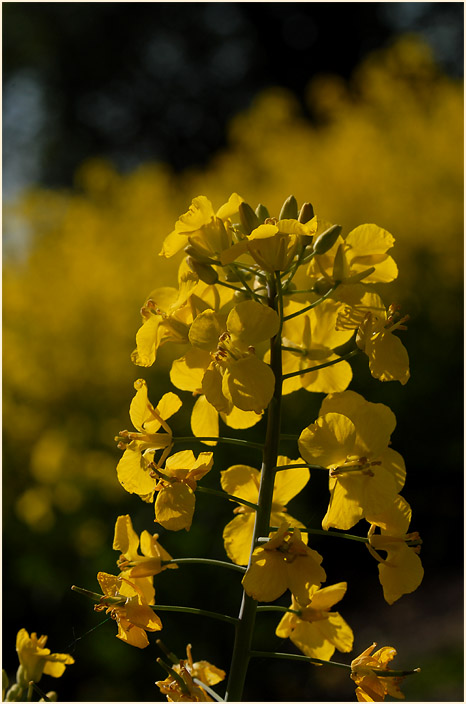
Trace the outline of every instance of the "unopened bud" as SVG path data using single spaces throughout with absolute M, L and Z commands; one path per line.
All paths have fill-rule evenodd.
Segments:
M 239 206 L 239 210 L 240 220 L 246 235 L 249 235 L 254 229 L 258 227 L 260 223 L 258 217 L 249 204 L 243 201 Z
M 288 219 L 298 219 L 298 207 L 296 199 L 292 194 L 285 201 L 281 209 L 279 216 L 279 220 Z
M 197 248 L 190 244 L 184 248 L 185 253 L 190 257 L 201 263 L 209 265 L 216 263 L 215 260 L 207 256 L 203 255 L 199 252 Z
M 258 219 L 260 224 L 264 223 L 265 220 L 270 217 L 270 215 L 268 209 L 263 204 L 259 204 L 256 209 L 255 213 Z
M 338 225 L 333 225 L 317 237 L 315 241 L 313 246 L 313 250 L 315 254 L 320 255 L 325 253 L 334 246 L 342 230 L 342 227 Z
M 38 702 L 45 701 L 50 701 L 57 702 L 58 700 L 58 696 L 56 691 L 48 691 L 46 695 L 47 699 L 42 698 L 38 700 L 40 701 Z
M 215 284 L 218 280 L 218 274 L 215 269 L 211 266 L 203 263 L 197 260 L 190 256 L 187 256 L 186 261 L 191 270 L 198 275 L 199 279 L 205 283 L 209 285 Z
M 18 701 L 23 701 L 25 696 L 25 688 L 15 682 L 10 688 L 6 694 L 5 701 L 9 702 Z
M 327 279 L 321 276 L 315 283 L 313 289 L 315 293 L 321 296 L 325 295 L 330 289 L 332 287 L 332 283 Z
M 24 688 L 28 687 L 30 679 L 30 678 L 26 670 L 23 666 L 24 665 L 19 665 L 16 675 L 16 682 L 19 686 Z
M 304 224 L 310 221 L 314 216 L 314 210 L 312 204 L 308 202 L 303 204 L 299 213 L 298 220 L 300 223 Z

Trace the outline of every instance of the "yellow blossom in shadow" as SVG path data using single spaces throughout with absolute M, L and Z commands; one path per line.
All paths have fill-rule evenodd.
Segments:
M 316 307 L 285 322 L 283 328 L 283 347 L 283 373 L 288 374 L 339 359 L 333 349 L 347 342 L 353 334 L 353 330 L 339 330 L 336 325 L 342 304 L 327 300 Z M 302 387 L 311 392 L 328 393 L 344 391 L 352 380 L 351 366 L 344 360 L 336 364 L 322 369 L 285 379 L 283 383 L 283 393 L 288 394 Z M 295 313 L 305 306 L 290 301 L 284 313 L 288 315 Z M 269 352 L 265 359 L 269 359 Z
M 374 643 L 351 662 L 351 677 L 357 686 L 356 691 L 357 700 L 374 702 L 379 701 L 384 701 L 386 695 L 394 697 L 398 699 L 404 699 L 404 696 L 399 687 L 403 677 L 401 676 L 395 676 L 391 677 L 385 673 L 388 671 L 388 665 L 393 659 L 397 655 L 397 651 L 393 647 L 387 646 L 383 647 L 374 653 L 373 651 L 377 644 Z M 384 676 L 378 676 L 376 671 L 384 671 Z
M 117 638 L 129 644 L 139 648 L 145 648 L 149 643 L 146 631 L 153 632 L 161 630 L 162 626 L 160 619 L 146 601 L 143 591 L 134 583 L 122 577 L 118 577 L 104 572 L 99 572 L 97 578 L 104 595 L 94 609 L 98 611 L 105 610 L 117 622 L 118 628 Z
M 17 635 L 16 642 L 16 648 L 20 664 L 25 669 L 25 680 L 30 681 L 39 682 L 43 673 L 58 678 L 64 674 L 66 666 L 75 662 L 73 658 L 68 654 L 56 653 L 51 653 L 50 649 L 45 647 L 48 637 L 44 635 L 38 638 L 36 632 L 29 635 L 25 628 L 21 628 Z
M 177 395 L 171 392 L 164 394 L 155 409 L 148 399 L 147 386 L 145 380 L 139 379 L 133 384 L 137 392 L 130 405 L 130 418 L 138 432 L 120 431 L 118 439 L 118 446 L 122 449 L 126 448 L 117 466 L 118 479 L 125 490 L 146 497 L 152 495 L 155 489 L 155 481 L 151 474 L 154 451 L 163 450 L 162 457 L 169 452 L 172 442 L 172 431 L 165 421 L 181 408 L 181 401 Z M 158 433 L 161 427 L 167 432 Z
M 130 515 L 118 516 L 115 524 L 113 548 L 121 553 L 117 563 L 121 571 L 120 576 L 127 578 L 141 589 L 148 604 L 154 604 L 155 591 L 153 585 L 153 576 L 166 569 L 177 569 L 177 564 L 163 565 L 162 562 L 172 560 L 171 556 L 159 543 L 157 534 L 152 535 L 145 529 L 139 539 L 133 527 Z M 142 555 L 137 551 L 140 546 Z
M 316 585 L 309 588 L 309 603 L 303 607 L 293 595 L 290 607 L 295 613 L 288 612 L 284 615 L 276 629 L 276 636 L 283 638 L 289 638 L 306 656 L 327 660 L 331 658 L 336 648 L 341 652 L 350 652 L 353 646 L 353 634 L 351 629 L 338 612 L 330 612 L 330 608 L 336 603 L 342 599 L 346 592 L 347 582 L 342 582 L 320 589 Z
M 379 513 L 389 507 L 404 484 L 406 472 L 403 457 L 389 447 L 390 437 L 396 425 L 395 416 L 387 406 L 368 402 L 360 395 L 352 391 L 328 395 L 323 401 L 318 419 L 301 433 L 298 443 L 301 454 L 308 463 L 321 465 L 329 469 L 330 504 L 322 523 L 324 530 L 333 527 L 347 530 L 369 513 Z
M 294 469 L 289 469 L 276 472 L 270 519 L 270 525 L 279 527 L 286 520 L 291 527 L 305 528 L 304 524 L 294 518 L 287 513 L 286 504 L 304 488 L 310 477 L 308 468 L 298 467 Z M 234 511 L 236 517 L 228 523 L 223 532 L 225 548 L 229 558 L 235 563 L 241 565 L 248 565 L 255 520 L 255 510 L 241 503 Z M 235 465 L 221 472 L 221 483 L 223 490 L 232 495 L 257 505 L 259 495 L 260 473 L 257 469 L 244 465 Z M 292 464 L 302 464 L 302 459 L 292 460 L 284 456 L 279 456 L 277 460 L 277 466 Z
M 254 549 L 249 567 L 242 581 L 246 593 L 257 601 L 270 602 L 280 597 L 288 588 L 304 605 L 309 601 L 309 588 L 313 585 L 320 585 L 326 578 L 325 570 L 321 567 L 322 558 L 319 553 L 309 547 L 302 541 L 299 529 L 295 527 L 291 533 L 288 524 L 283 523 L 277 532 L 270 535 L 270 540 L 262 546 Z
M 210 353 L 210 358 L 204 357 L 209 362 L 202 377 L 202 390 L 209 402 L 221 413 L 230 413 L 233 405 L 243 411 L 253 411 L 260 414 L 266 408 L 272 396 L 275 385 L 275 377 L 269 366 L 256 356 L 254 345 L 269 339 L 277 333 L 279 326 L 279 318 L 274 310 L 253 300 L 239 302 L 226 317 L 212 310 L 207 310 L 197 316 L 190 328 L 189 338 L 192 345 Z
M 181 529 L 190 530 L 195 508 L 195 491 L 199 480 L 209 472 L 213 464 L 213 452 L 201 452 L 196 459 L 191 449 L 172 454 L 166 461 L 164 469 L 153 470 L 158 480 L 155 487 L 157 494 L 155 504 L 155 520 L 167 529 L 176 531 Z
M 419 555 L 422 542 L 418 532 L 407 533 L 411 519 L 412 511 L 407 501 L 398 495 L 392 505 L 379 515 L 367 514 L 365 519 L 371 524 L 368 534 L 369 541 L 368 546 L 369 551 L 378 562 L 379 580 L 382 585 L 385 600 L 391 605 L 403 595 L 415 591 L 422 581 L 424 572 Z M 380 554 L 380 550 L 387 554 L 384 559 Z M 376 527 L 380 528 L 380 533 L 376 533 Z

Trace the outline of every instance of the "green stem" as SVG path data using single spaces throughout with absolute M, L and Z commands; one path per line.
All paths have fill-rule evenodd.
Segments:
M 316 529 L 310 528 L 304 527 L 306 528 L 300 528 L 301 533 L 306 533 L 329 537 L 334 537 L 351 540 L 364 543 L 369 543 L 369 539 L 365 537 L 358 536 L 346 533 L 342 533 L 334 531 L 328 530 Z M 276 531 L 280 529 L 277 527 L 269 527 L 269 531 Z
M 298 614 L 296 615 L 301 615 L 301 611 L 290 609 L 286 607 L 271 605 L 267 605 L 263 606 L 259 606 L 257 607 L 257 611 L 265 612 L 266 611 L 277 611 Z
M 325 467 L 320 465 L 313 465 L 305 463 L 298 463 L 300 464 L 295 464 L 283 465 L 277 466 L 276 469 L 277 471 L 281 471 L 286 469 L 305 468 L 320 470 L 324 470 L 328 472 L 328 468 Z
M 220 285 L 226 287 L 235 291 L 244 293 L 244 290 L 241 288 L 235 286 L 226 282 L 219 280 L 215 283 L 218 285 Z
M 239 269 L 233 264 L 231 265 L 234 269 L 234 270 L 244 287 L 256 301 L 260 303 L 264 301 L 264 297 L 256 293 L 249 285 L 246 280 L 246 279 Z
M 32 690 L 36 691 L 37 694 L 46 701 L 49 702 L 51 701 L 43 691 L 38 687 L 34 681 L 29 681 L 29 687 L 32 695 Z M 30 702 L 29 695 L 29 691 L 28 694 L 28 699 Z
M 205 558 L 178 558 L 174 559 L 161 561 L 163 566 L 171 564 L 203 564 L 222 567 L 227 568 L 243 573 L 247 570 L 245 567 L 231 563 L 217 560 Z
M 274 393 L 267 410 L 267 423 L 266 438 L 263 450 L 263 457 L 259 490 L 258 507 L 255 518 L 255 524 L 249 564 L 251 563 L 253 549 L 257 544 L 259 537 L 266 534 L 269 526 L 280 433 L 280 421 L 282 389 L 281 335 L 277 334 L 270 342 L 270 366 L 275 376 L 275 384 Z M 243 591 L 243 597 L 237 626 L 225 701 L 241 702 L 243 691 L 250 658 L 251 646 L 256 614 L 257 602 Z M 270 276 L 267 281 L 268 305 L 280 315 L 281 309 L 281 281 L 278 271 L 274 277 Z
M 239 619 L 227 615 L 196 608 L 183 606 L 165 605 L 156 604 L 150 606 L 155 612 L 162 611 L 166 611 L 187 613 L 217 619 L 233 625 L 237 625 Z
M 199 486 L 196 489 L 196 491 L 213 495 L 246 505 L 253 510 L 256 511 L 258 507 L 257 504 L 255 504 L 239 497 L 237 497 L 226 492 L 221 491 L 205 487 Z
M 295 654 L 274 652 L 262 651 L 251 651 L 251 657 L 277 658 L 293 660 L 312 663 L 322 665 L 327 665 L 334 666 L 351 670 L 351 666 L 346 664 L 310 657 L 303 655 L 299 655 Z
M 330 288 L 322 297 L 308 306 L 284 317 L 284 321 L 286 321 L 305 313 L 310 310 L 319 305 L 333 293 L 339 284 L 337 283 Z
M 312 372 L 347 360 L 353 357 L 362 351 L 358 348 L 353 350 L 347 354 L 335 360 L 330 361 L 322 364 L 311 367 L 293 372 L 283 375 L 283 379 L 287 379 L 296 376 L 302 375 L 306 373 Z
M 183 437 L 172 438 L 173 443 L 188 443 L 207 442 L 207 441 L 238 445 L 244 447 L 248 447 L 262 451 L 264 445 L 257 443 L 241 439 L 217 437 L 213 436 L 200 437 L 194 436 L 187 436 Z

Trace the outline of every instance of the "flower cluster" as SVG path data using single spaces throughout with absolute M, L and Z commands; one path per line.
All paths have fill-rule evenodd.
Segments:
M 135 430 L 121 430 L 116 440 L 123 453 L 116 472 L 122 488 L 154 506 L 155 522 L 165 531 L 189 531 L 195 519 L 196 492 L 203 491 L 235 502 L 234 516 L 223 529 L 224 548 L 231 563 L 213 562 L 242 572 L 243 604 L 238 619 L 209 612 L 211 616 L 235 622 L 238 626 L 226 698 L 240 697 L 250 651 L 244 656 L 258 607 L 285 612 L 276 628 L 277 637 L 288 638 L 312 662 L 329 662 L 336 649 L 345 654 L 353 648 L 353 632 L 340 613 L 330 610 L 349 589 L 345 581 L 323 587 L 327 579 L 322 556 L 311 544 L 316 534 L 329 535 L 329 528 L 345 531 L 344 537 L 364 543 L 378 565 L 384 597 L 389 604 L 417 588 L 422 578 L 418 533 L 408 533 L 412 510 L 400 494 L 407 474 L 402 456 L 390 446 L 397 419 L 387 405 L 370 402 L 348 387 L 352 380 L 351 357 L 365 355 L 373 378 L 405 384 L 409 377 L 409 359 L 399 333 L 408 321 L 393 303 L 387 308 L 375 286 L 393 281 L 399 272 L 390 252 L 395 238 L 376 224 L 363 224 L 345 234 L 341 227 L 317 216 L 309 202 L 299 206 L 291 195 L 275 217 L 261 203 L 255 210 L 235 192 L 217 210 L 205 196 L 197 196 L 164 241 L 160 254 L 165 260 L 184 253 L 178 269 L 178 288 L 163 287 L 152 290 L 141 309 L 142 320 L 131 361 L 139 367 L 153 366 L 161 346 L 183 350 L 172 355 L 170 381 L 179 392 L 190 392 L 196 399 L 191 408 L 191 437 L 174 432 L 171 419 L 184 403 L 176 392 L 167 392 L 152 406 L 146 381 L 138 378 L 128 414 Z M 94 595 L 97 610 L 105 610 L 118 624 L 117 638 L 139 648 L 147 647 L 149 634 L 162 628 L 155 601 L 154 576 L 196 558 L 173 559 L 158 542 L 159 534 L 135 533 L 129 514 L 117 518 L 113 548 L 119 552 L 117 576 L 100 571 L 97 577 L 104 596 Z M 220 682 L 224 673 L 208 663 L 193 663 L 189 648 L 187 660 L 164 666 L 169 677 L 156 683 L 169 701 L 210 701 L 210 685 Z M 317 418 L 297 435 L 296 459 L 280 454 L 280 407 L 298 389 L 325 395 Z M 389 660 L 387 648 L 371 657 L 365 653 L 352 662 L 351 675 L 358 686 L 357 696 L 370 700 L 395 691 L 394 679 L 376 674 Z M 288 504 L 307 487 L 312 471 L 329 479 L 329 502 L 319 528 L 307 517 L 296 518 L 288 512 Z M 220 470 L 220 488 L 213 488 L 215 450 L 224 441 L 262 449 L 262 465 L 235 464 Z M 224 436 L 219 421 L 232 430 L 251 428 L 265 415 L 268 421 L 264 445 Z M 363 519 L 369 524 L 367 539 L 346 533 Z M 197 453 L 176 446 L 196 441 L 210 445 L 209 450 Z M 291 607 L 257 605 L 274 602 L 289 591 Z

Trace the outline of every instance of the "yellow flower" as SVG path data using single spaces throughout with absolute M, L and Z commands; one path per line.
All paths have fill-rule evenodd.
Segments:
M 396 329 L 403 330 L 407 329 L 403 323 L 407 321 L 408 316 L 400 317 L 395 306 L 391 304 L 388 313 L 384 310 L 377 315 L 371 312 L 367 312 L 359 327 L 356 339 L 357 345 L 369 356 L 369 366 L 372 376 L 383 381 L 399 380 L 404 386 L 410 377 L 408 353 L 400 339 L 392 334 Z
M 158 534 L 151 535 L 146 529 L 142 532 L 139 539 L 134 529 L 129 515 L 118 516 L 115 526 L 114 534 L 113 549 L 121 552 L 117 564 L 121 571 L 120 576 L 129 579 L 141 589 L 148 604 L 154 604 L 155 591 L 153 585 L 153 576 L 166 569 L 177 569 L 177 564 L 162 565 L 162 561 L 168 561 L 172 559 L 168 552 L 158 543 Z M 142 555 L 137 551 L 140 545 Z
M 190 391 L 194 396 L 198 396 L 193 408 L 191 416 L 191 427 L 194 435 L 201 437 L 219 436 L 219 415 L 225 424 L 236 429 L 242 429 L 251 427 L 259 422 L 262 415 L 252 411 L 244 411 L 234 406 L 232 402 L 228 403 L 228 412 L 219 413 L 202 392 L 202 383 L 205 372 L 212 360 L 209 351 L 195 347 L 187 349 L 184 356 L 173 362 L 170 373 L 170 381 L 180 390 Z M 207 441 L 206 444 L 214 445 L 217 443 Z
M 277 333 L 279 326 L 279 318 L 274 310 L 251 299 L 240 303 L 231 310 L 226 319 L 221 315 L 212 310 L 207 310 L 197 316 L 190 329 L 189 337 L 191 344 L 210 353 L 210 360 L 202 379 L 202 389 L 207 399 L 218 411 L 228 414 L 231 410 L 231 404 L 243 411 L 253 411 L 259 414 L 266 408 L 273 394 L 275 383 L 275 377 L 269 366 L 256 356 L 254 345 L 272 337 Z
M 351 629 L 338 612 L 330 612 L 329 609 L 344 597 L 347 587 L 346 581 L 320 589 L 316 586 L 312 586 L 309 590 L 309 604 L 303 607 L 293 595 L 290 609 L 301 613 L 286 613 L 281 620 L 276 630 L 276 636 L 283 638 L 289 638 L 306 656 L 327 660 L 331 658 L 336 648 L 342 652 L 349 652 L 353 646 L 353 634 Z
M 322 524 L 323 528 L 335 527 L 345 530 L 350 528 L 368 513 L 380 514 L 392 503 L 403 486 L 406 472 L 403 457 L 389 447 L 390 437 L 396 425 L 395 416 L 387 406 L 368 402 L 356 392 L 346 391 L 341 393 L 331 394 L 324 399 L 318 420 L 302 432 L 298 443 L 301 454 L 307 462 L 324 466 L 330 470 L 329 484 L 330 503 Z
M 233 193 L 225 204 L 215 214 L 211 202 L 204 196 L 199 196 L 193 199 L 189 210 L 180 217 L 175 225 L 175 230 L 165 238 L 160 256 L 170 257 L 189 246 L 197 258 L 204 259 L 212 257 L 216 258 L 220 252 L 230 247 L 232 238 L 229 225 L 229 218 L 236 213 L 243 199 L 238 194 Z
M 308 236 L 314 234 L 316 230 L 316 218 L 304 224 L 295 219 L 285 219 L 267 218 L 264 223 L 255 228 L 249 235 L 232 246 L 221 254 L 220 259 L 224 266 L 231 263 L 245 253 L 249 253 L 262 270 L 269 272 L 284 271 L 288 268 L 298 250 L 302 236 Z
M 155 520 L 167 529 L 176 531 L 183 529 L 190 530 L 195 507 L 195 492 L 198 481 L 211 470 L 213 462 L 213 454 L 209 452 L 201 452 L 196 460 L 192 450 L 185 450 L 170 456 L 167 460 L 163 470 L 155 470 L 158 478 L 155 489 L 158 493 L 155 503 Z
M 421 541 L 418 532 L 407 533 L 411 519 L 411 509 L 409 505 L 401 496 L 397 496 L 395 501 L 384 513 L 377 515 L 368 514 L 366 518 L 371 524 L 368 534 L 369 542 L 368 546 L 370 553 L 378 560 L 379 580 L 382 585 L 385 600 L 391 605 L 404 594 L 410 593 L 417 589 L 423 578 L 424 571 L 419 556 Z M 386 552 L 385 560 L 379 553 L 380 550 Z M 380 529 L 380 534 L 375 533 L 377 525 Z
M 374 653 L 372 653 L 377 644 L 374 643 L 351 662 L 351 677 L 357 686 L 356 691 L 357 700 L 374 702 L 377 701 L 384 701 L 386 695 L 394 697 L 398 699 L 404 699 L 404 695 L 398 687 L 404 677 L 400 676 L 392 676 L 384 675 L 379 677 L 375 671 L 388 671 L 387 665 L 397 654 L 396 650 L 392 647 L 387 646 L 383 647 Z
M 305 605 L 309 602 L 309 588 L 313 585 L 320 585 L 326 578 L 325 572 L 321 566 L 322 558 L 318 553 L 310 548 L 302 541 L 300 531 L 295 527 L 291 533 L 287 524 L 283 523 L 279 530 L 270 536 L 270 540 L 262 547 L 256 548 L 253 552 L 251 563 L 242 581 L 243 586 L 247 594 L 258 601 L 270 602 L 275 600 L 279 597 L 288 589 Z
M 341 304 L 327 300 L 315 308 L 284 323 L 282 342 L 287 349 L 283 351 L 283 373 L 287 374 L 338 359 L 338 355 L 333 352 L 333 348 L 340 346 L 349 340 L 353 334 L 353 330 L 337 330 L 336 323 Z M 335 365 L 284 380 L 283 385 L 283 393 L 288 394 L 302 387 L 311 392 L 328 393 L 344 391 L 352 380 L 352 373 L 351 366 L 344 360 Z M 287 315 L 295 312 L 304 307 L 302 304 L 290 303 L 285 310 Z
M 286 520 L 292 527 L 305 528 L 303 524 L 286 513 L 286 504 L 303 489 L 309 480 L 310 474 L 307 468 L 299 468 L 278 471 L 275 478 L 270 521 L 270 526 L 279 526 Z M 227 524 L 223 532 L 223 537 L 226 551 L 230 559 L 235 563 L 241 565 L 247 565 L 249 561 L 252 540 L 254 531 L 255 511 L 246 505 L 240 504 L 233 512 L 238 515 Z M 259 494 L 260 473 L 257 469 L 244 465 L 235 465 L 221 472 L 221 486 L 228 493 L 253 503 L 257 503 Z M 290 460 L 284 456 L 279 456 L 277 462 L 278 466 L 293 464 L 302 464 L 302 459 Z
M 210 687 L 225 679 L 225 672 L 207 661 L 203 661 L 193 662 L 191 649 L 191 645 L 188 644 L 186 649 L 187 653 L 187 660 L 182 660 L 172 666 L 172 670 L 180 676 L 184 686 L 173 675 L 169 675 L 165 680 L 156 682 L 156 684 L 162 693 L 167 695 L 167 701 L 213 701 L 203 688 L 198 685 L 194 682 L 194 677 Z
M 122 577 L 117 577 L 104 572 L 98 572 L 97 577 L 104 596 L 93 608 L 97 611 L 105 610 L 117 622 L 118 628 L 117 638 L 129 644 L 139 648 L 145 648 L 149 643 L 146 631 L 153 632 L 161 630 L 162 626 L 160 619 L 147 602 L 142 590 L 133 582 L 129 581 Z
M 339 282 L 345 284 L 355 284 L 364 279 L 365 284 L 394 281 L 398 274 L 398 269 L 392 257 L 386 253 L 393 245 L 395 241 L 390 233 L 374 224 L 364 224 L 355 228 L 344 238 L 339 236 L 332 248 L 322 255 L 316 255 L 309 264 L 308 273 L 313 278 L 322 277 L 331 285 Z
M 181 343 L 189 343 L 189 329 L 192 322 L 199 313 L 208 308 L 219 310 L 233 298 L 234 292 L 227 288 L 210 285 L 198 280 L 198 276 L 192 272 L 185 260 L 180 263 L 178 274 L 178 282 L 179 288 L 164 287 L 153 290 L 141 310 L 143 323 L 136 335 L 136 341 L 137 347 L 131 355 L 132 360 L 136 365 L 148 367 L 154 363 L 159 347 L 168 342 Z
M 25 670 L 25 678 L 29 681 L 39 682 L 43 673 L 58 678 L 64 674 L 66 666 L 75 662 L 69 654 L 51 653 L 50 649 L 45 647 L 48 638 L 45 634 L 38 638 L 36 633 L 29 635 L 25 628 L 21 628 L 17 635 L 16 642 L 16 648 L 20 664 Z
M 145 304 L 141 309 L 143 323 L 136 335 L 136 342 L 137 346 L 131 357 L 133 362 L 138 365 L 147 367 L 152 365 L 156 358 L 158 348 L 163 344 L 169 341 L 178 342 L 188 342 L 189 323 L 192 322 L 192 312 L 187 302 L 191 294 L 198 284 L 198 278 L 183 260 L 179 268 L 178 277 L 179 288 L 167 287 L 158 288 L 151 292 Z
M 155 489 L 156 480 L 150 475 L 155 450 L 163 449 L 162 458 L 168 453 L 172 445 L 172 431 L 165 421 L 181 408 L 181 401 L 177 395 L 171 392 L 164 394 L 156 408 L 153 407 L 148 398 L 147 385 L 143 379 L 139 379 L 134 384 L 136 393 L 131 403 L 129 412 L 132 423 L 138 432 L 121 431 L 118 438 L 120 450 L 126 448 L 117 466 L 117 476 L 124 489 L 130 493 L 151 497 Z M 156 432 L 161 428 L 165 429 L 165 433 Z

